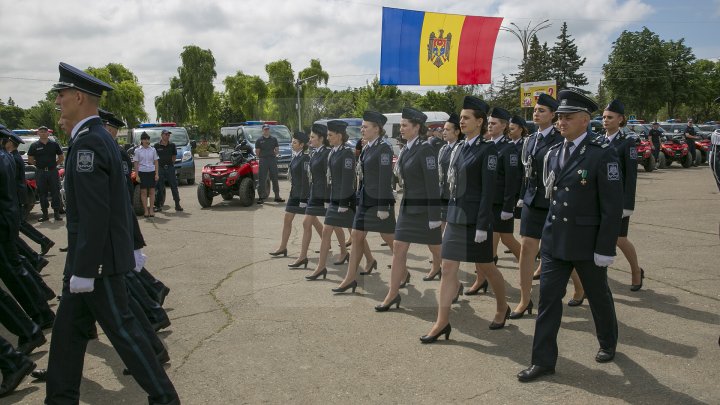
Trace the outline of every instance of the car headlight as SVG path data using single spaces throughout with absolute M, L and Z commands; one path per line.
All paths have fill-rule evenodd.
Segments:
M 238 177 L 239 173 L 240 172 L 231 172 L 228 177 L 229 178 L 233 178 Z
M 188 161 L 192 159 L 192 152 L 190 151 L 185 151 L 182 156 L 182 162 L 184 162 Z

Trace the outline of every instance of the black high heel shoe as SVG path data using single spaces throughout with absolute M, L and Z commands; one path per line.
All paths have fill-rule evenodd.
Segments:
M 486 280 L 475 290 L 469 290 L 464 293 L 464 295 L 470 296 L 478 294 L 481 289 L 485 293 L 487 293 L 487 291 L 489 284 L 487 280 Z
M 269 252 L 269 255 L 276 257 L 282 255 L 285 257 L 287 257 L 287 249 L 284 249 L 279 251 L 273 252 Z
M 445 336 L 445 340 L 449 340 L 449 336 L 452 330 L 452 326 L 448 323 L 440 332 L 435 335 L 425 335 L 420 337 L 420 341 L 424 344 L 428 344 L 433 343 L 438 340 L 438 338 L 444 334 Z
M 493 321 L 489 326 L 490 331 L 491 330 L 495 330 L 504 328 L 506 321 L 509 317 L 511 312 L 510 307 L 508 306 L 502 323 L 497 323 Z
M 584 294 L 583 297 L 579 300 L 577 300 L 573 298 L 568 301 L 567 305 L 571 307 L 581 306 L 583 304 L 586 297 Z
M 371 274 L 373 270 L 377 269 L 377 262 L 375 259 L 372 264 L 369 269 L 369 270 L 358 273 L 361 275 L 369 275 Z
M 398 293 L 395 298 L 388 303 L 388 305 L 384 305 L 380 304 L 375 306 L 375 310 L 378 312 L 385 312 L 389 310 L 393 305 L 396 305 L 396 309 L 399 309 L 399 306 L 401 302 L 401 297 Z
M 462 284 L 460 284 L 457 295 L 456 296 L 453 300 L 452 303 L 454 304 L 458 302 L 460 296 L 463 295 L 464 287 Z
M 344 287 L 333 288 L 332 291 L 335 293 L 343 293 L 349 289 L 352 289 L 352 293 L 356 293 L 355 292 L 357 286 L 357 282 L 356 280 L 351 283 L 348 286 Z
M 409 283 L 410 279 L 410 274 L 409 271 L 404 281 L 399 287 L 400 288 L 405 288 L 408 283 Z
M 299 268 L 300 266 L 304 266 L 305 269 L 307 269 L 308 263 L 308 258 L 306 258 L 298 262 L 292 263 L 287 265 L 287 267 L 292 268 Z
M 349 262 L 350 255 L 349 251 L 341 261 L 335 262 L 332 264 L 336 265 L 341 265 L 345 263 L 345 262 Z
M 641 279 L 640 284 L 632 284 L 630 288 L 631 291 L 637 291 L 641 289 L 643 285 L 644 273 L 644 271 L 641 267 Z
M 321 275 L 323 279 L 326 279 L 327 271 L 326 267 L 325 269 L 324 267 L 320 272 L 314 275 L 305 276 L 305 279 L 309 281 L 313 281 L 318 279 Z
M 532 311 L 534 306 L 534 304 L 532 300 L 530 300 L 528 305 L 523 310 L 519 312 L 515 312 L 515 311 L 511 312 L 508 317 L 510 319 L 519 319 L 523 317 L 526 311 L 528 315 L 532 315 Z
M 424 281 L 433 281 L 437 276 L 438 280 L 441 280 L 442 274 L 442 270 L 441 267 L 438 271 L 431 276 L 425 276 L 421 279 Z
M 498 256 L 494 256 L 493 259 L 494 264 L 497 265 L 499 258 Z

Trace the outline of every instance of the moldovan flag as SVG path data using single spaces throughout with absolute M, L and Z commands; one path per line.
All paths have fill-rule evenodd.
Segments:
M 495 43 L 503 18 L 471 16 L 425 12 L 383 7 L 380 82 L 385 85 L 457 85 L 486 84 L 491 82 L 491 69 Z

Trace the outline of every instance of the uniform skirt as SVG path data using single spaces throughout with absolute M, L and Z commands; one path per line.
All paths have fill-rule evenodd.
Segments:
M 502 205 L 493 205 L 493 231 L 499 233 L 514 233 L 514 220 L 513 218 L 506 220 L 501 220 Z
M 621 237 L 626 237 L 628 236 L 629 226 L 629 221 L 630 217 L 624 217 L 626 218 L 622 218 L 621 227 L 621 229 L 619 235 Z
M 520 235 L 536 239 L 542 239 L 542 232 L 549 210 L 540 208 L 530 207 L 524 205 L 522 209 L 520 231 Z
M 377 206 L 367 207 L 361 205 L 357 207 L 352 226 L 353 229 L 370 232 L 387 233 L 391 234 L 395 232 L 396 222 L 394 209 L 391 208 L 389 212 L 389 217 L 383 220 L 377 217 L 378 208 Z
M 306 208 L 302 208 L 299 206 L 301 202 L 305 201 L 298 198 L 289 198 L 287 201 L 285 209 L 286 212 L 296 214 L 305 214 Z
M 330 204 L 326 212 L 325 217 L 324 224 L 326 225 L 340 227 L 344 228 L 348 228 L 352 227 L 354 218 L 355 212 L 354 208 L 348 207 L 347 211 L 342 213 L 338 212 L 339 205 L 334 204 Z
M 156 184 L 155 179 L 155 173 L 154 171 L 152 172 L 139 172 L 140 180 L 140 186 L 143 188 L 154 188 Z
M 427 212 L 416 214 L 409 214 L 401 210 L 397 220 L 395 231 L 394 239 L 400 241 L 411 243 L 415 243 L 433 245 L 438 245 L 442 243 L 442 235 L 440 227 L 431 230 L 429 227 L 429 220 Z
M 488 239 L 482 243 L 478 243 L 474 242 L 476 230 L 475 225 L 464 225 L 447 223 L 442 239 L 442 258 L 454 261 L 476 263 L 489 263 L 493 261 L 493 252 L 492 245 L 493 235 L 492 231 L 488 231 Z
M 443 199 L 441 197 L 441 219 L 444 223 L 447 219 L 447 217 L 449 200 Z
M 320 216 L 324 217 L 327 211 L 324 205 L 324 201 L 321 199 L 311 199 L 308 201 L 308 205 L 305 211 L 305 215 Z

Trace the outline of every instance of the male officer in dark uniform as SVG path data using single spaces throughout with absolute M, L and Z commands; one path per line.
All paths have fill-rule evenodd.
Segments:
M 285 200 L 280 197 L 279 190 L 278 176 L 277 155 L 279 152 L 279 144 L 276 138 L 270 134 L 270 126 L 265 123 L 262 127 L 262 137 L 257 140 L 255 144 L 255 154 L 259 159 L 259 188 L 258 186 L 259 195 L 258 204 L 263 204 L 264 200 L 262 196 L 266 193 L 265 187 L 268 174 L 272 182 L 273 190 L 275 197 L 274 202 L 284 202 Z
M 99 101 L 103 91 L 113 90 L 109 85 L 65 63 L 59 65 L 60 81 L 53 88 L 57 93 L 56 103 L 60 108 L 61 116 L 72 127 L 65 179 L 67 202 L 68 253 L 66 262 L 62 296 L 52 336 L 47 376 L 46 404 L 76 404 L 79 400 L 79 391 L 88 331 L 95 321 L 99 323 L 134 378 L 148 394 L 150 404 L 180 403 L 176 391 L 157 359 L 149 342 L 142 332 L 139 324 L 128 308 L 128 299 L 124 275 L 136 266 L 133 254 L 131 207 L 129 200 L 118 147 L 97 115 Z
M 176 175 L 174 166 L 177 153 L 176 145 L 170 141 L 171 131 L 164 129 L 161 133 L 161 141 L 153 145 L 159 157 L 159 179 L 157 183 L 155 204 L 154 211 L 157 212 L 161 211 L 163 203 L 165 199 L 165 182 L 167 181 L 171 189 L 175 205 L 175 211 L 184 211 L 180 204 L 180 200 Z
M 695 158 L 696 151 L 696 147 L 695 142 L 698 138 L 696 130 L 693 124 L 693 120 L 688 118 L 687 126 L 684 131 L 685 140 L 688 147 L 688 152 L 691 158 L 692 166 L 697 166 Z
M 542 177 L 552 204 L 542 233 L 542 270 L 540 284 L 540 300 L 533 344 L 532 365 L 518 374 L 517 378 L 522 382 L 531 381 L 543 375 L 554 373 L 558 354 L 557 338 L 562 316 L 562 301 L 571 272 L 575 267 L 585 289 L 593 316 L 600 348 L 595 357 L 597 362 L 608 362 L 614 358 L 618 335 L 618 328 L 612 295 L 607 282 L 607 268 L 613 261 L 616 254 L 615 247 L 619 232 L 623 206 L 622 176 L 616 150 L 587 130 L 592 114 L 597 108 L 596 104 L 581 93 L 571 90 L 564 90 L 559 93 L 560 106 L 557 110 L 560 131 L 565 141 L 548 152 Z
M 432 132 L 428 131 L 429 138 L 427 142 L 434 148 L 436 153 L 436 157 L 440 156 L 439 155 L 440 149 L 447 143 L 442 138 L 442 127 L 436 127 Z
M 49 139 L 48 128 L 42 125 L 37 132 L 40 139 L 32 144 L 27 152 L 28 156 L 28 163 L 37 167 L 37 173 L 36 180 L 42 213 L 42 217 L 37 221 L 42 222 L 48 220 L 48 193 L 50 193 L 54 214 L 54 218 L 57 222 L 62 220 L 60 213 L 61 206 L 59 178 L 57 166 L 63 163 L 63 153 L 58 143 Z
M 661 144 L 660 138 L 664 133 L 659 129 L 660 127 L 658 122 L 653 122 L 650 130 L 648 134 L 648 138 L 651 142 L 653 147 L 652 153 L 655 159 L 656 165 L 659 160 L 659 155 Z

